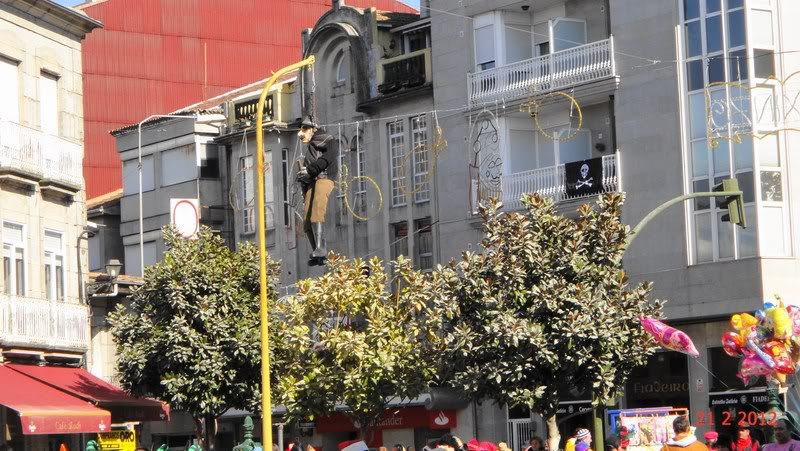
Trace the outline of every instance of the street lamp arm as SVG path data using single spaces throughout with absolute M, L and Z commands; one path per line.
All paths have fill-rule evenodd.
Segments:
M 695 198 L 707 198 L 736 196 L 740 197 L 744 195 L 742 191 L 719 191 L 717 192 L 700 192 L 687 194 L 668 200 L 647 214 L 633 229 L 629 235 L 626 242 L 626 248 L 628 248 L 644 227 L 653 219 L 658 215 L 670 207 L 678 203 Z

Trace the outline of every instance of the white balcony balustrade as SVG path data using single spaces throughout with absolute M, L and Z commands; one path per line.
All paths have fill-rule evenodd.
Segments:
M 616 76 L 616 70 L 614 62 L 614 53 L 613 36 L 608 39 L 602 40 L 483 71 L 468 74 L 468 96 L 471 107 L 502 100 L 512 100 L 524 98 L 533 92 L 544 93 L 559 90 Z
M 516 210 L 524 208 L 521 202 L 522 195 L 528 193 L 537 193 L 542 196 L 550 198 L 557 202 L 593 196 L 595 195 L 569 195 L 566 188 L 567 177 L 564 164 L 559 165 L 536 169 L 503 176 L 502 183 L 502 195 L 505 210 Z M 613 192 L 619 190 L 619 185 L 616 155 L 602 156 L 602 192 Z
M 82 148 L 80 144 L 69 141 L 57 136 L 45 134 L 40 131 L 10 121 L 0 120 L 0 173 L 17 173 L 22 176 L 35 180 L 64 186 L 78 191 L 83 186 L 82 161 Z
M 50 350 L 87 351 L 89 341 L 88 306 L 75 304 L 58 301 L 50 301 L 33 298 L 0 294 L 0 345 Z

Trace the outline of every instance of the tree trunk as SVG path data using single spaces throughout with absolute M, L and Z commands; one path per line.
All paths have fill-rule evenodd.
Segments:
M 551 414 L 546 420 L 548 439 L 549 450 L 554 451 L 559 449 L 560 438 L 561 438 L 558 430 L 556 418 L 555 414 Z
M 205 417 L 204 440 L 205 450 L 211 451 L 215 450 L 217 430 L 216 425 L 216 418 L 210 415 Z
M 194 417 L 195 428 L 195 432 L 196 440 L 202 447 L 203 443 L 204 433 L 204 417 Z

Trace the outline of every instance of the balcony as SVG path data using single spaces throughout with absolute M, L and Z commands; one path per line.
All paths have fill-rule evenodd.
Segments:
M 520 198 L 527 193 L 537 193 L 544 197 L 548 197 L 557 202 L 596 196 L 598 191 L 603 193 L 618 191 L 619 187 L 617 159 L 616 155 L 601 156 L 602 175 L 599 188 L 590 194 L 576 194 L 568 192 L 567 185 L 567 176 L 564 164 L 531 170 L 512 174 L 504 176 L 502 180 L 502 196 L 505 209 L 510 210 L 518 210 L 523 208 Z
M 500 101 L 511 101 L 525 98 L 532 92 L 545 93 L 612 78 L 616 76 L 613 37 L 606 39 L 491 69 L 468 74 L 468 94 L 470 106 L 474 107 L 482 104 Z
M 12 346 L 37 349 L 85 352 L 88 348 L 89 338 L 89 316 L 88 306 L 0 294 L 0 346 L 8 347 Z
M 430 49 L 424 49 L 391 58 L 379 60 L 377 72 L 378 91 L 384 95 L 390 94 L 400 90 L 422 86 L 432 81 L 431 66 L 431 53 Z
M 39 184 L 43 190 L 53 190 L 66 194 L 73 194 L 79 191 L 83 185 L 82 162 L 82 148 L 80 144 L 68 141 L 57 136 L 45 134 L 40 131 L 12 122 L 0 120 L 0 178 L 27 183 L 34 182 Z

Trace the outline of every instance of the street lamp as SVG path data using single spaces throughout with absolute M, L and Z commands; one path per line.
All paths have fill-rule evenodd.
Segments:
M 202 115 L 197 114 L 191 115 L 167 114 L 159 115 L 157 114 L 149 116 L 138 123 L 138 183 L 139 231 L 140 259 L 140 264 L 141 276 L 144 276 L 144 266 L 143 211 L 142 162 L 142 125 L 154 119 L 161 118 L 192 119 L 199 124 L 207 124 L 224 121 L 226 116 L 220 114 Z
M 117 278 L 121 269 L 122 265 L 118 259 L 110 259 L 105 266 L 106 273 L 112 280 Z

